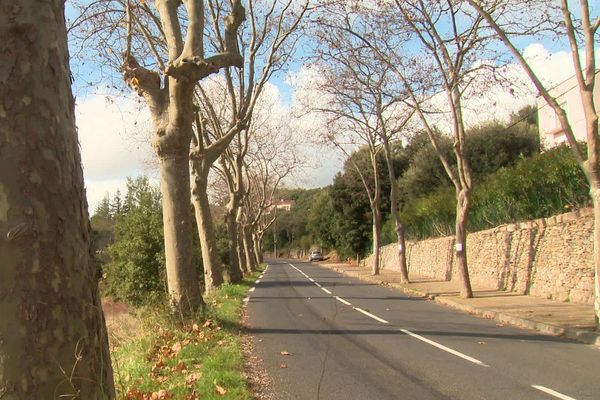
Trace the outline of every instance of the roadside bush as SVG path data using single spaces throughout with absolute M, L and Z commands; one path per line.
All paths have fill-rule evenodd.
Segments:
M 143 177 L 135 180 L 128 179 L 128 189 L 133 199 L 126 213 L 116 218 L 114 229 L 114 243 L 108 247 L 110 262 L 103 267 L 105 278 L 102 285 L 107 295 L 113 296 L 133 305 L 140 305 L 163 297 L 165 293 L 165 273 L 164 246 L 161 201 L 160 190 L 150 185 L 147 178 Z
M 589 205 L 589 187 L 582 172 L 567 146 L 563 146 L 530 158 L 521 160 L 512 167 L 504 168 L 484 178 L 474 189 L 468 227 L 470 231 L 474 231 L 491 228 L 502 224 L 544 217 Z M 456 200 L 453 188 L 439 190 L 427 196 L 419 198 L 404 207 L 401 214 L 409 238 L 414 239 L 451 235 L 454 231 L 455 209 Z
M 473 209 L 471 213 L 470 229 L 475 230 L 485 229 L 502 224 L 544 217 L 589 205 L 589 188 L 584 175 L 571 153 L 570 149 L 564 145 L 558 148 L 517 163 L 513 168 L 503 169 L 485 179 L 475 190 L 473 194 Z

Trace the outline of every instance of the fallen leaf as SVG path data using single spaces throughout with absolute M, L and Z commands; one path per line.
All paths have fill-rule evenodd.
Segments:
M 211 320 L 207 320 L 203 325 L 202 327 L 205 328 L 209 327 L 212 323 L 212 321 Z
M 281 363 L 279 367 L 282 368 L 288 368 L 286 364 L 285 363 Z
M 184 362 L 182 360 L 180 363 L 170 369 L 172 370 L 170 371 L 175 372 L 181 372 L 187 370 L 187 368 Z
M 153 400 L 170 400 L 172 399 L 172 395 L 165 390 L 163 389 L 162 389 L 157 392 L 153 392 L 151 395 L 150 399 Z
M 192 331 L 195 332 L 199 331 L 200 327 L 199 329 L 199 325 L 194 323 L 192 326 Z
M 215 388 L 216 393 L 220 395 L 221 396 L 223 396 L 227 393 L 226 389 L 216 383 L 216 381 L 214 382 Z
M 281 351 L 280 353 L 281 355 L 286 356 L 291 355 L 289 352 L 285 351 Z
M 152 372 L 154 373 L 163 368 L 164 368 L 164 363 L 162 359 L 152 366 L 151 371 Z
M 193 390 L 191 394 L 187 395 L 185 398 L 185 400 L 197 400 L 199 399 L 198 394 L 196 390 Z
M 200 372 L 193 372 L 189 374 L 188 374 L 186 378 L 186 385 L 190 386 L 192 385 L 200 379 L 202 375 Z
M 143 393 L 140 392 L 137 388 L 133 387 L 125 394 L 125 396 L 124 400 L 143 400 Z
M 479 341 L 478 344 L 483 345 L 487 344 L 487 342 L 483 341 Z
M 181 351 L 182 347 L 182 346 L 181 342 L 176 342 L 172 345 L 171 349 L 174 354 L 172 355 L 176 356 Z
M 499 327 L 504 327 L 505 325 L 506 324 L 499 323 L 495 325 Z

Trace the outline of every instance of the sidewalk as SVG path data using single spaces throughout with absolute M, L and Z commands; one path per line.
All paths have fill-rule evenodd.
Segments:
M 600 331 L 595 329 L 595 323 L 593 306 L 561 302 L 483 287 L 473 286 L 474 298 L 464 299 L 459 296 L 459 283 L 452 281 L 434 281 L 411 276 L 412 283 L 401 285 L 399 272 L 390 270 L 381 270 L 378 276 L 371 275 L 370 269 L 347 264 L 322 262 L 317 265 L 330 268 L 342 273 L 367 281 L 386 286 L 397 288 L 408 294 L 429 298 L 441 304 L 484 318 L 497 320 L 501 323 L 538 331 L 542 333 L 557 336 L 562 336 L 588 344 L 600 345 Z

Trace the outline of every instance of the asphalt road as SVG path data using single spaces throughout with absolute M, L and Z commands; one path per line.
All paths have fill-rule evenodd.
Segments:
M 594 347 L 500 325 L 496 322 L 470 316 L 438 305 L 430 301 L 404 295 L 398 291 L 354 279 L 310 263 L 280 260 L 271 263 L 246 299 L 250 333 L 254 338 L 255 348 L 273 382 L 273 391 L 276 399 L 321 399 L 325 400 L 380 399 L 600 399 L 600 351 Z

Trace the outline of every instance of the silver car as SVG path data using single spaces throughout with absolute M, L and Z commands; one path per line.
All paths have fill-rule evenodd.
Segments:
M 315 261 L 320 261 L 324 260 L 323 256 L 321 252 L 314 250 L 316 251 L 312 251 L 309 255 L 309 260 L 310 262 Z

